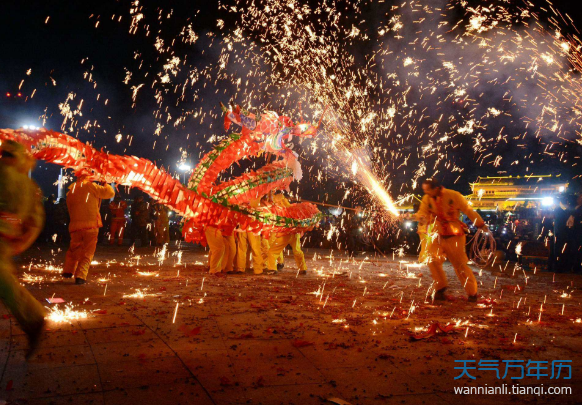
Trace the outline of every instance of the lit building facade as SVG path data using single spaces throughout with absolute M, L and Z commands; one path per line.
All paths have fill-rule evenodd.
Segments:
M 561 180 L 559 176 L 545 175 L 528 175 L 526 176 L 483 177 L 479 177 L 475 183 L 471 183 L 472 194 L 466 196 L 475 209 L 491 211 L 512 211 L 517 208 L 550 209 L 559 203 L 557 197 L 567 189 L 568 183 Z

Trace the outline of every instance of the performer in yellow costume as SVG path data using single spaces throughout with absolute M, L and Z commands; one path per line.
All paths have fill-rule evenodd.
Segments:
M 464 287 L 469 297 L 469 301 L 476 302 L 478 289 L 475 277 L 471 269 L 467 264 L 469 260 L 465 251 L 466 239 L 466 226 L 460 219 L 460 212 L 464 214 L 479 228 L 483 228 L 487 231 L 485 223 L 478 213 L 474 211 L 463 196 L 458 192 L 444 188 L 435 180 L 427 180 L 421 185 L 425 194 L 416 217 L 428 224 L 434 224 L 438 237 L 431 241 L 428 246 L 428 265 L 435 283 L 435 300 L 446 300 L 445 291 L 448 285 L 447 279 L 443 267 L 443 262 L 447 259 L 451 262 L 459 280 Z
M 252 253 L 253 271 L 254 275 L 259 275 L 263 274 L 264 266 L 264 259 L 261 247 L 262 244 L 260 235 L 253 234 L 252 232 L 237 232 L 238 238 L 236 260 L 236 271 L 240 273 L 246 271 L 250 271 L 248 264 L 249 253 Z M 259 199 L 254 199 L 250 201 L 250 206 L 254 208 L 259 207 Z
M 75 283 L 80 285 L 85 284 L 95 252 L 98 240 L 99 229 L 103 226 L 100 212 L 101 200 L 114 198 L 115 192 L 111 185 L 95 183 L 91 178 L 91 173 L 86 169 L 81 169 L 76 172 L 77 181 L 70 186 L 67 195 L 67 206 L 70 217 L 69 229 L 71 240 L 65 259 L 62 276 L 67 278 L 75 277 Z
M 22 145 L 12 141 L 3 141 L 0 148 L 0 298 L 16 319 L 28 338 L 29 344 L 28 358 L 37 348 L 43 331 L 45 312 L 42 305 L 18 282 L 14 275 L 13 255 L 21 253 L 28 248 L 41 232 L 44 220 L 44 212 L 39 188 L 26 174 L 34 167 L 34 159 L 27 153 Z
M 307 273 L 307 268 L 304 256 L 304 254 L 301 249 L 300 238 L 301 234 L 297 233 L 291 234 L 274 234 L 274 239 L 269 248 L 267 256 L 267 263 L 266 265 L 268 274 L 277 274 L 277 262 L 286 246 L 291 244 L 291 246 L 296 263 L 299 270 L 299 274 L 304 275 Z M 279 193 L 273 196 L 273 203 L 284 207 L 288 207 L 291 205 L 284 195 Z

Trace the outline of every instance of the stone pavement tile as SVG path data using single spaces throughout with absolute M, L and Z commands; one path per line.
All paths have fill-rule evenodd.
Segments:
M 321 370 L 325 377 L 327 382 L 332 382 L 336 387 L 337 391 L 341 393 L 346 400 L 357 397 L 372 399 L 380 396 L 420 394 L 426 394 L 433 393 L 432 390 L 425 388 L 414 379 L 403 373 L 387 362 L 375 364 L 367 367 L 352 367 L 332 368 Z
M 45 325 L 45 330 L 51 332 L 67 332 L 80 331 L 81 329 L 79 321 L 74 321 L 58 323 L 54 322 L 48 319 Z M 11 332 L 12 336 L 23 335 L 25 334 L 14 319 L 12 323 Z
M 264 332 L 263 337 L 273 339 L 289 339 L 293 340 L 297 339 L 315 342 L 313 343 L 327 341 L 326 335 L 326 331 L 323 330 L 317 321 L 305 320 L 298 322 L 289 321 L 274 317 L 268 322 L 264 324 Z
M 308 331 L 313 330 L 319 330 L 321 319 L 320 314 L 306 311 L 300 307 L 294 306 L 292 311 L 288 312 L 284 311 L 278 311 L 271 316 L 273 324 L 281 327 L 281 331 L 285 337 L 292 338 L 296 338 L 301 336 Z
M 55 396 L 43 398 L 38 398 L 26 400 L 25 404 L 28 405 L 94 405 L 107 404 L 104 402 L 103 393 L 99 392 L 99 393 L 86 394 L 82 394 L 63 396 Z
M 88 342 L 92 344 L 114 342 L 125 342 L 141 340 L 150 340 L 157 339 L 157 336 L 148 328 L 138 325 L 136 326 L 119 326 L 108 328 L 90 329 L 85 331 L 85 335 Z
M 120 388 L 127 389 L 153 385 L 172 384 L 182 381 L 191 377 L 191 375 L 178 358 L 174 356 L 170 357 L 156 358 L 127 359 L 126 361 L 113 363 L 105 363 L 99 364 L 99 370 L 103 384 L 104 390 L 108 390 Z
M 375 353 L 357 344 L 350 346 L 351 342 L 346 343 L 339 339 L 335 339 L 330 336 L 329 342 L 316 344 L 310 346 L 300 347 L 299 349 L 310 361 L 314 366 L 320 369 L 334 367 L 363 366 L 373 364 L 377 357 Z
M 229 355 L 235 367 L 237 377 L 243 386 L 265 386 L 299 384 L 323 383 L 324 378 L 316 367 L 295 348 L 289 340 L 272 341 L 256 340 L 243 340 L 237 341 L 231 340 L 233 345 L 229 351 Z
M 376 397 L 367 399 L 365 401 L 357 402 L 355 403 L 370 404 L 394 404 L 426 405 L 446 405 L 455 404 L 459 402 L 450 402 L 446 399 L 441 397 L 436 394 L 416 394 L 410 395 L 388 396 L 380 395 Z
M 6 391 L 6 399 L 10 401 L 19 398 L 34 398 L 58 395 L 69 395 L 102 391 L 98 371 L 96 365 L 86 365 L 66 367 L 44 368 L 38 368 L 28 369 L 25 363 L 20 367 L 15 367 L 7 368 L 3 379 L 0 385 L 2 387 L 12 386 L 12 390 Z
M 72 395 L 56 396 L 44 398 L 37 398 L 26 400 L 25 404 L 28 405 L 96 405 L 107 404 L 103 400 L 103 392 L 98 392 L 93 394 L 82 394 Z
M 0 351 L 6 347 L 7 349 L 11 340 L 11 335 L 9 327 L 8 329 L 4 330 L 0 329 Z
M 11 326 L 11 321 L 15 321 L 11 314 L 5 313 L 1 315 L 0 316 L 0 337 L 10 336 Z M 0 300 L 0 313 L 4 307 Z
M 337 334 L 330 332 L 334 329 L 329 329 L 320 325 L 304 324 L 303 328 L 303 332 L 299 332 L 290 340 L 294 341 L 296 340 L 309 343 L 318 348 L 324 348 L 328 346 L 328 344 L 336 339 L 341 342 L 343 340 L 342 336 L 348 336 L 343 334 Z
M 494 395 L 477 395 L 479 394 L 470 395 L 438 394 L 438 396 L 452 404 L 456 404 L 460 402 L 464 405 L 473 405 L 494 404 L 498 405 L 509 404 L 564 404 L 569 405 L 580 404 L 580 398 L 576 395 L 555 395 L 547 396 L 525 395 Z
M 298 385 L 289 385 L 253 388 L 247 390 L 248 404 L 265 405 L 273 405 L 277 404 L 286 405 L 321 405 L 327 398 L 339 398 L 340 394 L 329 384 L 302 384 Z
M 231 339 L 236 340 L 246 336 L 249 336 L 246 338 L 259 338 L 268 339 L 274 337 L 266 330 L 274 321 L 269 317 L 260 313 L 247 312 L 242 314 L 217 316 L 216 319 L 220 332 L 225 339 Z
M 104 392 L 105 404 L 141 404 L 172 405 L 211 405 L 213 402 L 204 389 L 194 380 L 190 379 L 168 384 L 158 385 L 154 385 L 140 388 L 118 389 Z
M 247 396 L 247 389 L 243 387 L 237 386 L 232 386 L 230 387 L 224 387 L 221 389 L 210 391 L 212 399 L 216 405 L 239 405 L 250 404 Z
M 7 317 L 9 314 L 9 312 L 5 305 L 2 303 L 0 303 L 0 328 L 2 324 L 6 319 L 4 319 L 5 314 Z
M 0 370 L 4 370 L 8 359 L 9 353 L 9 348 L 10 346 L 8 340 L 0 340 Z
M 161 338 L 175 351 L 182 350 L 198 350 L 202 351 L 223 350 L 227 347 L 220 336 L 211 336 L 205 337 L 200 335 L 196 335 L 192 337 L 187 336 L 172 338 L 174 339 L 168 339 L 162 334 L 160 334 Z M 185 334 L 191 333 L 194 328 L 190 329 L 185 329 Z
M 226 350 L 209 350 L 205 351 L 199 350 L 181 350 L 176 353 L 191 372 L 197 379 L 203 387 L 212 392 L 223 390 L 226 387 L 235 386 L 238 382 L 236 372 Z
M 43 336 L 43 339 L 41 344 L 41 348 L 48 348 L 66 346 L 74 346 L 88 344 L 82 329 L 75 331 L 46 331 Z M 13 349 L 24 349 L 28 347 L 27 339 L 25 335 L 17 335 L 12 337 L 12 341 Z
M 221 350 L 225 348 L 220 331 L 214 320 L 209 320 L 205 319 L 201 320 L 185 318 L 176 319 L 175 325 L 170 321 L 164 324 L 159 325 L 159 329 L 155 329 L 156 333 L 175 350 Z
M 91 347 L 95 358 L 98 364 L 123 362 L 129 359 L 153 359 L 163 357 L 169 357 L 175 355 L 165 343 L 158 339 L 155 340 L 136 340 L 128 342 L 113 342 L 92 344 Z
M 129 325 L 134 326 L 143 324 L 143 322 L 132 314 L 119 314 L 121 315 L 112 314 L 106 313 L 108 314 L 93 314 L 89 315 L 88 319 L 84 320 L 79 323 L 82 329 L 86 330 L 102 328 L 108 328 L 113 326 L 124 325 Z
M 14 350 L 10 352 L 7 367 L 11 369 L 24 368 L 29 371 L 39 369 L 95 364 L 95 360 L 90 346 L 86 345 L 76 345 L 76 346 L 46 347 L 40 347 L 34 355 L 27 361 L 25 360 L 26 350 Z

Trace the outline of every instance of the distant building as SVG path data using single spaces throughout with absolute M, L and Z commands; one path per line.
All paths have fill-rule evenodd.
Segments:
M 557 196 L 568 188 L 568 183 L 560 179 L 560 176 L 544 175 L 528 175 L 526 176 L 482 177 L 478 177 L 476 183 L 471 183 L 472 194 L 466 196 L 475 209 L 495 211 L 512 211 L 519 207 L 525 208 L 544 209 L 550 209 L 558 203 Z

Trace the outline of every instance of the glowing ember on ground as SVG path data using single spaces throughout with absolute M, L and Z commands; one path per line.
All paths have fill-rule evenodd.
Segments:
M 57 272 L 61 273 L 63 270 L 62 266 L 56 266 L 52 264 L 44 265 L 40 264 L 37 264 L 33 266 L 35 267 L 33 268 L 37 269 L 52 272 Z
M 130 294 L 124 294 L 123 297 L 126 298 L 133 298 L 142 299 L 148 296 L 155 296 L 155 294 L 148 293 L 144 292 L 147 290 L 145 289 L 136 289 L 134 293 Z
M 32 275 L 27 273 L 23 273 L 22 281 L 29 283 L 39 283 L 45 280 L 43 276 Z
M 140 276 L 149 277 L 159 277 L 159 273 L 157 272 L 139 271 L 136 273 L 140 275 Z
M 65 305 L 64 309 L 59 308 L 57 304 L 56 306 L 48 308 L 48 312 L 47 319 L 52 322 L 59 323 L 65 323 L 78 320 L 86 319 L 88 315 L 87 311 L 84 310 L 80 311 L 74 309 L 74 306 L 70 305 Z
M 155 253 L 155 255 L 157 258 L 158 262 L 160 266 L 163 265 L 164 261 L 166 260 L 167 252 L 167 248 L 168 244 L 166 242 L 161 249 Z

